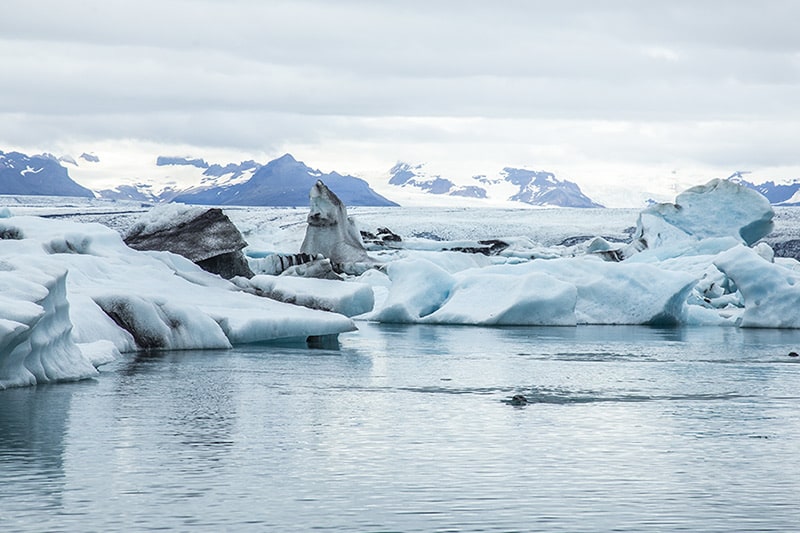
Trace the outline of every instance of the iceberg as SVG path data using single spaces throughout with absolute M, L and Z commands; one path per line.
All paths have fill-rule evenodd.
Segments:
M 727 180 L 715 179 L 706 184 L 690 188 L 677 196 L 674 204 L 666 203 L 653 205 L 640 213 L 633 242 L 624 255 L 629 256 L 638 251 L 660 247 L 682 241 L 732 236 L 749 246 L 770 233 L 774 226 L 774 212 L 768 200 L 758 192 Z
M 66 285 L 66 271 L 50 274 L 28 267 L 19 269 L 3 261 L 0 265 L 0 389 L 15 386 L 35 385 L 60 380 L 77 380 L 97 375 L 96 366 L 114 356 L 114 346 L 106 346 L 106 353 L 99 353 L 89 347 L 83 352 L 72 339 Z
M 758 193 L 727 181 L 715 180 L 688 190 L 677 196 L 675 204 L 661 204 L 641 211 L 633 244 L 617 250 L 608 241 L 598 238 L 590 241 L 583 254 L 569 257 L 541 254 L 532 260 L 511 262 L 512 257 L 487 258 L 488 263 L 453 261 L 451 254 L 405 250 L 403 258 L 385 265 L 389 283 L 373 278 L 375 290 L 386 295 L 365 318 L 381 322 L 446 323 L 484 325 L 567 325 L 590 324 L 615 325 L 739 325 L 745 327 L 800 327 L 800 320 L 794 320 L 784 304 L 774 303 L 783 296 L 793 303 L 795 273 L 790 267 L 774 264 L 772 248 L 758 241 L 772 230 L 774 213 L 769 203 Z
M 309 192 L 310 202 L 310 210 L 307 220 L 308 226 L 300 251 L 313 257 L 320 255 L 329 259 L 334 266 L 334 270 L 341 272 L 350 265 L 361 263 L 373 263 L 372 259 L 368 256 L 359 232 L 353 220 L 348 217 L 346 207 L 336 195 L 326 187 L 322 181 L 318 180 Z
M 232 283 L 205 271 L 184 257 L 169 252 L 137 251 L 126 246 L 117 232 L 99 224 L 84 224 L 67 221 L 20 216 L 0 219 L 0 261 L 0 386 L 28 385 L 58 380 L 80 379 L 96 374 L 95 364 L 109 361 L 119 352 L 147 349 L 223 348 L 236 344 L 322 337 L 356 329 L 352 320 L 340 314 L 306 308 L 245 293 Z
M 234 283 L 244 291 L 276 300 L 314 309 L 334 312 L 350 317 L 363 314 L 372 310 L 374 305 L 374 293 L 370 286 L 362 283 L 290 276 L 257 275 L 250 279 L 239 277 L 232 279 Z
M 718 256 L 714 261 L 714 265 L 735 284 L 741 294 L 744 309 L 737 321 L 737 326 L 753 328 L 800 328 L 800 315 L 797 311 L 800 307 L 800 273 L 768 261 L 755 250 L 742 246 L 738 246 Z
M 526 263 L 466 269 L 453 274 L 430 260 L 410 259 L 390 263 L 386 269 L 392 283 L 383 306 L 367 317 L 380 322 L 403 322 L 490 325 L 547 325 L 566 326 L 580 324 L 685 324 L 687 297 L 697 281 L 696 277 L 688 273 L 665 270 L 649 264 L 632 264 L 608 263 L 593 257 L 548 260 L 537 260 Z
M 247 245 L 240 232 L 227 216 L 218 208 L 192 208 L 177 204 L 166 204 L 152 209 L 140 218 L 128 231 L 124 238 L 125 244 L 137 250 L 168 251 L 179 254 L 191 260 L 205 270 L 219 275 L 227 279 L 237 276 L 251 277 L 253 274 L 242 251 Z

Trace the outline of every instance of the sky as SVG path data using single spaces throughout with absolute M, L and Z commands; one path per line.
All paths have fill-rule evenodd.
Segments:
M 265 162 L 288 151 L 311 166 L 380 180 L 395 162 L 427 163 L 432 170 L 455 179 L 494 173 L 507 166 L 551 171 L 589 191 L 610 187 L 675 187 L 747 170 L 760 179 L 800 179 L 800 5 L 794 0 L 546 1 L 405 0 L 401 1 L 251 0 L 4 0 L 0 20 L 0 60 L 4 72 L 0 90 L 0 150 L 78 154 L 85 151 L 151 161 L 158 155 L 189 155 L 223 163 L 253 158 Z

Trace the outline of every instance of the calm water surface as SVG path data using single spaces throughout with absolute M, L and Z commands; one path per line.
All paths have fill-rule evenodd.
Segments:
M 800 332 L 722 328 L 664 329 L 613 327 L 546 328 L 394 327 L 360 324 L 361 332 L 342 336 L 339 351 L 263 346 L 225 351 L 127 355 L 92 381 L 0 391 L 0 529 L 4 531 L 223 530 L 236 531 L 797 531 L 800 527 L 800 361 L 786 354 L 800 347 Z M 524 394 L 532 403 L 520 408 L 506 403 L 515 394 Z

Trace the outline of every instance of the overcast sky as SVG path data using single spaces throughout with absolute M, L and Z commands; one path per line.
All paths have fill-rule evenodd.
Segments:
M 247 156 L 266 159 L 288 151 L 316 168 L 365 174 L 385 172 L 396 161 L 429 162 L 435 169 L 468 175 L 513 166 L 550 170 L 590 188 L 593 181 L 668 179 L 670 175 L 724 177 L 736 170 L 751 170 L 768 178 L 800 178 L 800 1 L 789 0 L 729 1 L 454 1 L 94 0 L 3 0 L 0 16 L 0 148 L 55 152 L 124 149 L 199 156 L 221 163 Z

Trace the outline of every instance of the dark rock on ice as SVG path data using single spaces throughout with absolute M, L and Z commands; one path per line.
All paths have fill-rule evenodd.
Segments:
M 487 256 L 491 256 L 499 254 L 509 246 L 509 244 L 503 241 L 495 239 L 491 239 L 487 240 L 479 240 L 475 246 L 459 246 L 445 249 L 445 251 L 453 251 L 465 253 L 482 254 Z
M 367 231 L 360 231 L 361 238 L 365 245 L 368 245 L 379 248 L 394 247 L 395 244 L 402 242 L 402 238 L 387 228 L 377 228 L 376 233 L 374 233 Z
M 242 252 L 247 245 L 238 229 L 219 208 L 189 210 L 177 216 L 174 220 L 160 221 L 156 223 L 138 223 L 133 226 L 124 239 L 127 245 L 138 250 L 169 251 L 186 257 L 204 269 L 228 279 L 237 276 L 252 277 L 253 275 Z
M 800 239 L 787 240 L 787 241 L 771 243 L 771 246 L 774 251 L 776 257 L 786 257 L 800 260 Z

